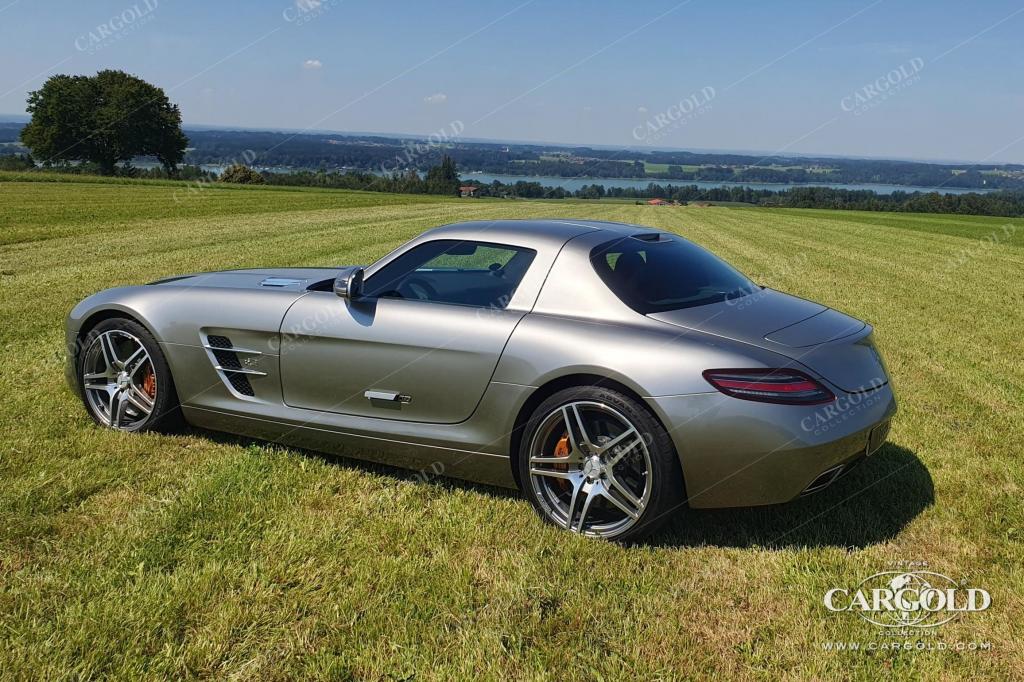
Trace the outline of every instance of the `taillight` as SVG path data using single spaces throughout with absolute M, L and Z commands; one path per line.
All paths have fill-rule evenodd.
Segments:
M 703 371 L 704 378 L 721 392 L 732 397 L 755 401 L 786 404 L 807 405 L 819 404 L 834 401 L 835 397 L 831 391 L 819 382 L 801 371 L 789 369 L 716 369 Z

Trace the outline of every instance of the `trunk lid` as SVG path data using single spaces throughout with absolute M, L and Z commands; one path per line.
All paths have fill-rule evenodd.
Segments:
M 842 390 L 849 392 L 870 390 L 888 382 L 885 367 L 873 343 L 871 327 L 861 321 L 820 304 L 769 289 L 763 289 L 747 296 L 715 304 L 650 314 L 650 318 L 670 324 L 708 333 L 764 348 L 788 357 L 810 368 Z
M 858 333 L 866 327 L 865 323 L 835 310 L 827 308 L 813 316 L 780 328 L 765 334 L 764 338 L 768 341 L 793 348 L 804 348 L 832 342 Z

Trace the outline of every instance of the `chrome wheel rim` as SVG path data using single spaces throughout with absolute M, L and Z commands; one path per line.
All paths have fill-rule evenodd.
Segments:
M 602 403 L 591 401 L 575 401 L 562 406 L 548 414 L 541 422 L 530 444 L 530 482 L 536 498 L 549 519 L 570 531 L 589 536 L 609 538 L 621 535 L 638 522 L 649 502 L 653 485 L 650 453 L 642 433 L 620 412 Z
M 118 329 L 100 333 L 85 351 L 82 366 L 82 385 L 89 408 L 101 423 L 115 429 L 130 431 L 138 429 L 147 421 L 153 410 L 157 393 L 155 368 L 148 353 L 140 340 L 130 333 Z

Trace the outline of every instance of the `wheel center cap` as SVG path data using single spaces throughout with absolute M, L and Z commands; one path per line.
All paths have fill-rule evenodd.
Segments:
M 597 479 L 604 473 L 604 466 L 598 457 L 595 456 L 587 459 L 583 466 L 583 474 L 590 479 Z
M 118 390 L 124 390 L 128 387 L 130 383 L 130 379 L 127 372 L 121 371 L 117 376 L 115 381 L 117 386 Z

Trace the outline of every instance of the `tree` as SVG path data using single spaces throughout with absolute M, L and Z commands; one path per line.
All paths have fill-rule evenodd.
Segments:
M 402 193 L 418 194 L 425 192 L 425 186 L 424 181 L 414 169 L 410 169 L 403 175 L 396 178 L 396 187 L 395 191 Z
M 184 157 L 187 139 L 181 129 L 181 116 L 178 106 L 170 102 L 163 90 L 122 71 L 104 70 L 91 77 L 59 75 L 49 78 L 41 89 L 29 93 L 27 110 L 32 117 L 21 133 L 21 139 L 37 158 L 49 163 L 57 161 L 89 161 L 98 164 L 102 174 L 113 174 L 118 163 L 139 156 L 155 156 L 168 173 L 173 173 Z
M 438 194 L 456 196 L 459 192 L 460 180 L 454 160 L 449 155 L 444 155 L 441 164 L 430 168 L 427 173 L 425 180 L 426 192 L 432 194 Z
M 241 184 L 265 184 L 265 179 L 262 174 L 242 164 L 233 164 L 224 170 L 218 179 L 222 182 Z

